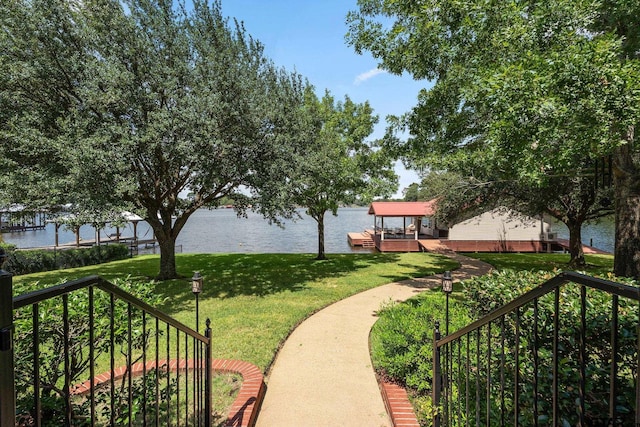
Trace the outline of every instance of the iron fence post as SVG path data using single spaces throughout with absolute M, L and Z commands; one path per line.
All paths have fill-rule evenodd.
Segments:
M 440 358 L 440 350 L 437 342 L 440 340 L 441 336 L 439 329 L 440 325 L 438 321 L 435 324 L 433 347 L 433 367 L 432 390 L 432 396 L 434 411 L 433 427 L 440 427 L 441 420 L 439 407 L 441 394 L 442 382 Z
M 2 264 L 4 260 L 4 252 L 0 249 L 0 427 L 15 427 L 16 406 L 14 375 L 13 327 L 13 304 L 12 275 L 2 269 Z
M 206 324 L 205 336 L 209 339 L 206 345 L 205 358 L 205 427 L 210 427 L 212 420 L 212 398 L 211 394 L 212 390 L 212 369 L 211 365 L 212 359 L 212 353 L 211 336 L 212 334 L 210 326 L 211 322 L 207 317 Z

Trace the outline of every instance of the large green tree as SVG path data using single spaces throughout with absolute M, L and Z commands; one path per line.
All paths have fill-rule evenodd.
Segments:
M 573 177 L 593 173 L 593 164 L 604 156 L 612 155 L 614 176 L 616 227 L 615 274 L 636 277 L 640 274 L 640 153 L 634 131 L 637 124 L 640 90 L 637 18 L 640 5 L 620 0 L 594 1 L 557 0 L 553 2 L 519 1 L 498 2 L 433 0 L 424 2 L 380 0 L 359 0 L 359 10 L 349 14 L 350 30 L 349 41 L 357 51 L 370 50 L 381 62 L 382 67 L 396 73 L 407 71 L 416 77 L 434 80 L 433 89 L 421 91 L 417 107 L 398 124 L 408 127 L 413 137 L 406 142 L 395 146 L 407 161 L 449 170 L 483 170 L 500 180 L 514 180 L 534 185 L 554 176 Z
M 305 83 L 299 76 L 278 68 L 264 55 L 263 46 L 248 35 L 240 24 L 231 25 L 222 15 L 220 1 L 192 1 L 192 11 L 169 0 L 89 0 L 78 4 L 67 0 L 39 1 L 9 0 L 0 11 L 3 27 L 0 65 L 9 75 L 1 80 L 0 102 L 11 104 L 12 115 L 2 116 L 3 138 L 15 142 L 16 152 L 6 159 L 17 168 L 30 162 L 21 156 L 46 156 L 50 150 L 54 155 L 51 162 L 33 161 L 39 174 L 62 179 L 52 192 L 90 212 L 126 206 L 140 214 L 151 225 L 159 243 L 161 255 L 159 279 L 176 278 L 175 241 L 191 214 L 201 207 L 215 207 L 223 197 L 232 197 L 240 215 L 249 204 L 273 220 L 293 213 L 284 187 L 293 165 L 288 153 L 304 141 L 298 134 L 295 111 L 303 104 Z M 46 165 L 54 165 L 61 170 L 48 171 Z
M 62 161 L 61 148 L 57 140 L 61 130 L 61 122 L 73 103 L 73 94 L 66 88 L 74 84 L 73 78 L 83 73 L 82 51 L 75 48 L 82 44 L 79 33 L 73 25 L 66 5 L 53 2 L 35 2 L 30 7 L 20 1 L 9 0 L 0 4 L 0 98 L 0 183 L 0 205 L 5 206 L 14 203 L 21 203 L 28 207 L 41 208 L 68 201 L 69 186 L 65 178 L 67 170 Z M 42 53 L 48 51 L 48 56 Z
M 306 213 L 316 221 L 318 233 L 318 248 L 317 259 L 326 259 L 324 242 L 325 226 L 325 216 L 328 211 L 337 216 L 338 207 L 345 204 L 364 203 L 381 196 L 387 197 L 397 189 L 397 177 L 393 169 L 393 163 L 385 153 L 375 148 L 376 144 L 368 141 L 378 120 L 368 102 L 360 104 L 354 102 L 346 95 L 344 101 L 336 102 L 333 96 L 327 91 L 320 100 L 310 87 L 306 92 L 304 107 L 301 112 L 305 126 L 304 133 L 308 139 L 304 150 L 296 151 L 300 158 L 297 162 L 298 168 L 292 179 L 292 193 L 295 203 L 306 208 Z

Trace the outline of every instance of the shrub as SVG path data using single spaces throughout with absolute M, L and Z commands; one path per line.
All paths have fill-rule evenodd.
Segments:
M 39 250 L 17 250 L 15 246 L 11 245 L 3 245 L 8 255 L 8 259 L 3 268 L 14 275 L 27 274 L 52 270 L 79 267 L 113 261 L 127 258 L 130 254 L 127 246 L 120 244 L 111 244 L 109 245 L 94 246 L 87 248 L 59 249 L 49 250 L 37 249 Z
M 38 361 L 40 380 L 39 384 L 42 407 L 42 426 L 64 425 L 65 411 L 63 382 L 66 365 L 64 356 L 65 342 L 65 325 L 61 298 L 52 298 L 38 303 L 38 332 L 39 348 Z M 96 291 L 94 297 L 94 332 L 93 339 L 94 355 L 98 362 L 103 361 L 111 349 L 110 324 L 113 317 L 115 326 L 114 349 L 118 353 L 111 356 L 133 362 L 139 361 L 141 352 L 149 345 L 150 333 L 142 334 L 142 319 L 139 313 L 131 318 L 132 336 L 127 335 L 127 326 L 130 307 L 117 299 L 112 312 L 109 293 Z M 31 306 L 14 312 L 15 335 L 14 339 L 15 353 L 15 379 L 17 395 L 16 407 L 20 425 L 30 425 L 35 417 L 34 408 L 34 322 Z M 87 378 L 93 360 L 89 359 L 89 298 L 87 290 L 79 290 L 68 295 L 68 336 L 69 366 L 70 384 L 75 384 Z M 127 280 L 114 280 L 115 285 L 154 306 L 158 305 L 164 301 L 148 283 Z M 86 416 L 87 405 L 73 405 L 74 416 Z M 118 407 L 117 418 L 129 414 Z M 128 354 L 129 336 L 133 354 Z M 139 408 L 130 408 L 133 413 Z
M 536 323 L 534 304 L 525 305 L 520 311 L 521 339 L 518 347 L 515 332 L 515 316 L 505 316 L 505 346 L 512 351 L 507 353 L 504 376 L 510 381 L 515 376 L 513 355 L 513 349 L 520 348 L 520 371 L 523 393 L 520 402 L 521 424 L 533 424 L 533 404 L 531 384 L 537 381 L 539 398 L 538 403 L 538 421 L 549 420 L 552 413 L 552 376 L 539 373 L 551 372 L 553 364 L 552 348 L 554 320 L 557 316 L 559 322 L 558 343 L 559 354 L 558 381 L 560 386 L 559 411 L 562 425 L 574 425 L 578 424 L 580 371 L 581 311 L 581 285 L 569 283 L 561 287 L 559 293 L 560 303 L 556 314 L 553 292 L 542 297 L 537 300 L 537 325 L 540 347 L 538 351 L 538 376 L 533 370 L 534 363 L 533 328 Z M 599 290 L 586 289 L 586 333 L 585 348 L 588 359 L 586 366 L 585 415 L 588 425 L 600 425 L 603 415 L 608 413 L 609 376 L 611 353 L 610 342 L 612 296 Z M 559 272 L 528 272 L 505 270 L 465 282 L 465 301 L 473 318 L 479 318 L 550 279 Z M 635 404 L 635 387 L 632 370 L 628 368 L 636 363 L 637 353 L 636 344 L 637 340 L 636 327 L 638 323 L 637 303 L 620 297 L 619 302 L 618 346 L 617 357 L 619 370 L 616 404 L 619 424 L 626 425 L 633 422 L 633 408 Z M 625 279 L 615 279 L 634 286 L 634 281 Z M 496 328 L 494 342 L 498 342 L 498 328 Z M 491 374 L 496 378 L 501 374 L 497 370 Z M 512 389 L 514 384 L 508 384 L 506 389 Z M 487 385 L 481 381 L 481 389 Z
M 433 408 L 427 404 L 432 382 L 433 324 L 439 319 L 444 334 L 445 297 L 440 291 L 424 293 L 403 303 L 391 303 L 380 310 L 380 318 L 372 330 L 371 347 L 374 366 L 379 374 L 406 387 L 413 396 L 414 408 L 422 425 L 429 425 Z M 504 270 L 464 282 L 463 293 L 453 293 L 450 302 L 450 332 L 455 331 L 505 304 L 557 275 L 560 271 L 546 272 L 529 272 Z M 607 413 L 610 363 L 611 296 L 596 290 L 587 290 L 587 321 L 586 350 L 589 361 L 586 372 L 586 415 L 589 422 L 596 426 L 601 415 Z M 561 288 L 559 347 L 560 351 L 559 382 L 563 384 L 560 408 L 562 425 L 576 425 L 579 373 L 579 350 L 581 315 L 580 308 L 580 285 L 568 284 Z M 636 327 L 638 323 L 637 303 L 620 298 L 618 335 L 619 343 L 618 359 L 619 371 L 617 404 L 618 422 L 626 425 L 632 421 L 635 396 L 634 371 L 637 355 L 636 343 L 637 339 Z M 534 311 L 531 305 L 522 308 L 520 314 L 520 366 L 521 392 L 519 425 L 533 425 L 533 401 L 531 397 L 533 378 L 533 340 L 524 336 L 533 332 Z M 543 344 L 539 351 L 539 373 L 551 372 L 554 311 L 554 295 L 550 294 L 538 300 L 538 340 Z M 537 375 L 539 423 L 549 419 L 551 412 L 552 379 L 550 375 Z M 515 315 L 505 318 L 505 348 L 516 349 Z M 471 372 L 469 395 L 474 396 L 476 386 L 484 396 L 487 386 L 485 374 Z M 514 352 L 507 352 L 505 374 L 507 391 L 513 389 L 514 367 Z M 482 366 L 491 366 L 491 378 L 500 378 L 499 351 L 492 351 L 490 361 L 482 360 Z M 491 329 L 492 343 L 499 343 L 502 338 L 498 325 Z M 487 359 L 486 327 L 480 347 L 481 358 Z M 492 415 L 501 413 L 497 399 L 492 404 Z M 481 419 L 486 419 L 486 406 L 480 405 Z M 632 280 L 614 280 L 637 286 Z M 464 368 L 459 370 L 454 361 L 454 372 L 464 372 Z M 475 343 L 469 346 L 474 359 Z M 506 405 L 513 404 L 508 395 Z M 463 355 L 467 347 L 462 342 Z
M 390 303 L 379 311 L 379 319 L 373 327 L 371 337 L 371 350 L 376 372 L 388 380 L 406 386 L 412 395 L 417 415 L 423 424 L 432 418 L 433 411 L 429 396 L 432 380 L 432 365 L 433 339 L 436 321 L 440 322 L 440 330 L 444 334 L 445 326 L 445 296 L 437 292 L 426 292 L 402 303 Z M 458 298 L 450 298 L 450 330 L 458 329 L 469 321 L 465 308 L 461 305 Z

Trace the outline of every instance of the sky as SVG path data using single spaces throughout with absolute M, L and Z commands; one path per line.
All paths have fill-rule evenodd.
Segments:
M 278 65 L 302 75 L 314 86 L 319 96 L 323 95 L 325 90 L 329 90 L 336 100 L 344 99 L 345 94 L 354 102 L 363 103 L 367 100 L 380 119 L 370 139 L 374 140 L 382 137 L 386 126 L 385 116 L 390 115 L 400 115 L 408 111 L 416 104 L 419 90 L 429 86 L 427 81 L 415 81 L 410 75 L 396 76 L 377 69 L 377 62 L 367 51 L 360 56 L 344 41 L 347 32 L 346 15 L 351 10 L 357 10 L 357 0 L 222 0 L 222 11 L 224 16 L 237 19 L 244 23 L 246 31 L 264 45 L 266 55 Z M 402 197 L 402 190 L 414 182 L 420 182 L 416 172 L 406 170 L 398 161 L 396 171 L 400 177 L 400 185 L 395 197 Z

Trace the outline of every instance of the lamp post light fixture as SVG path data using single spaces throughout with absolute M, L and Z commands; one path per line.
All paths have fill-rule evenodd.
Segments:
M 195 271 L 193 276 L 191 280 L 192 280 L 192 291 L 195 296 L 196 302 L 196 332 L 199 328 L 199 295 L 202 291 L 203 287 L 203 278 L 199 271 Z
M 449 333 L 449 296 L 453 290 L 453 282 L 452 275 L 450 271 L 445 271 L 442 277 L 442 289 L 444 293 L 445 291 L 446 297 L 446 304 L 445 315 L 446 319 L 445 324 L 445 333 L 448 337 Z

